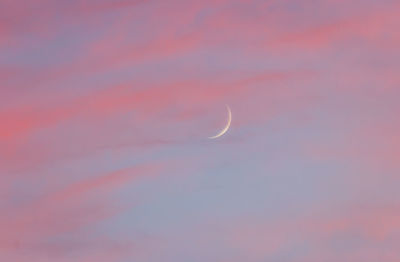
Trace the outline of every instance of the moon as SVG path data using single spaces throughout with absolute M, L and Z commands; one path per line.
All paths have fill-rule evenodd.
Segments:
M 210 139 L 215 139 L 220 137 L 226 133 L 230 127 L 232 118 L 232 114 L 229 106 L 227 104 L 226 106 L 228 113 L 228 120 L 226 125 L 219 133 L 214 136 L 208 137 Z

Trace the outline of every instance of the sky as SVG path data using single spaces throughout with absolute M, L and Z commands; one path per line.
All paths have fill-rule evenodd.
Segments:
M 400 3 L 394 0 L 205 0 L 0 0 L 0 260 L 10 262 L 263 262 L 398 262 L 400 238 L 400 121 L 400 33 Z M 229 130 L 220 138 L 208 139 L 223 129 L 227 120 L 226 104 L 232 110 L 232 121 Z

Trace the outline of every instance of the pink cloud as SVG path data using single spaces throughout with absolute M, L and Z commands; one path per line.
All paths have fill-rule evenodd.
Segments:
M 120 188 L 129 184 L 139 179 L 148 177 L 170 169 L 172 163 L 160 163 L 158 164 L 145 164 L 112 172 L 86 179 L 82 179 L 58 189 L 56 185 L 46 186 L 48 191 L 43 190 L 42 196 L 28 201 L 28 203 L 7 208 L 0 220 L 0 257 L 9 261 L 24 261 L 29 258 L 23 254 L 27 254 L 34 261 L 45 261 L 48 257 L 54 259 L 65 259 L 65 261 L 92 261 L 100 256 L 105 261 L 119 261 L 123 256 L 131 255 L 135 248 L 130 241 L 113 241 L 110 237 L 102 235 L 100 239 L 93 239 L 86 234 L 96 234 L 97 226 L 107 219 L 121 213 L 126 208 L 132 208 L 135 204 L 133 200 L 128 207 L 119 206 L 111 201 L 109 194 L 114 193 Z M 76 259 L 69 260 L 67 255 L 70 249 L 81 250 L 83 252 L 75 252 L 77 255 Z M 76 247 L 67 247 L 70 245 L 76 243 Z M 49 184 L 53 180 L 47 179 Z

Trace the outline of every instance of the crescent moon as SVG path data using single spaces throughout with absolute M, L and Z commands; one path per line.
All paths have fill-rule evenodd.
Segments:
M 226 106 L 228 113 L 228 120 L 226 126 L 216 135 L 211 137 L 207 137 L 210 139 L 214 139 L 220 137 L 226 133 L 230 127 L 232 118 L 232 114 L 229 106 L 227 104 Z

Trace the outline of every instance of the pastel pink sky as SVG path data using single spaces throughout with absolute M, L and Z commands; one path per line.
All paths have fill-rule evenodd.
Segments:
M 400 50 L 400 3 L 394 0 L 280 0 L 209 0 L 195 1 L 173 0 L 160 1 L 146 0 L 0 0 L 0 261 L 13 262 L 160 262 L 260 262 L 269 261 L 292 262 L 398 262 L 400 239 L 400 121 Z M 232 109 L 232 124 L 226 135 L 214 140 L 206 139 L 222 129 L 226 121 L 226 103 Z

